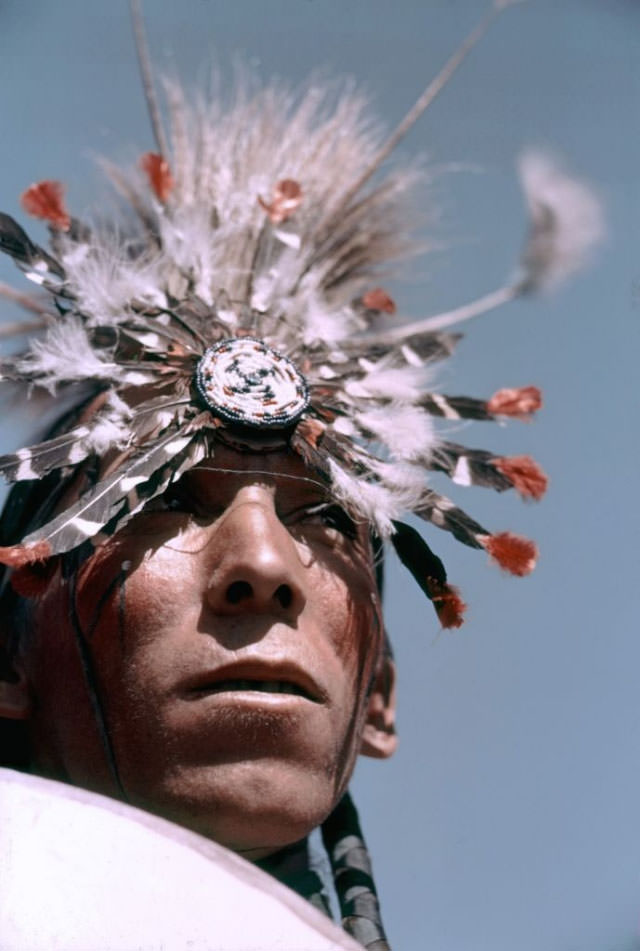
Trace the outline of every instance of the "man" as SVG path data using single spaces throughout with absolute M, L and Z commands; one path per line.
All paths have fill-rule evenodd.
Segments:
M 332 812 L 345 791 L 358 753 L 388 757 L 395 748 L 392 662 L 385 652 L 370 542 L 366 525 L 356 526 L 346 513 L 327 503 L 325 489 L 309 476 L 300 460 L 283 451 L 250 454 L 222 448 L 212 461 L 188 472 L 170 495 L 139 515 L 83 565 L 72 581 L 59 570 L 16 622 L 26 628 L 12 662 L 14 678 L 0 685 L 0 715 L 28 721 L 30 771 L 100 792 L 174 820 L 253 860 L 269 859 L 267 866 L 278 872 L 279 850 L 303 840 Z M 289 854 L 283 868 L 286 883 L 309 890 L 305 849 L 293 863 Z
M 449 324 L 542 286 L 557 266 L 554 241 L 563 217 L 532 199 L 533 229 L 519 277 L 472 308 L 402 327 L 374 330 L 396 307 L 375 281 L 378 267 L 407 249 L 405 199 L 412 175 L 397 172 L 375 188 L 368 183 L 408 124 L 383 144 L 370 134 L 358 98 L 346 95 L 333 105 L 314 89 L 293 108 L 287 94 L 268 88 L 225 108 L 191 109 L 179 89 L 172 92 L 172 148 L 156 120 L 157 151 L 142 157 L 143 183 L 112 173 L 135 218 L 112 229 L 91 228 L 68 213 L 59 183 L 43 181 L 25 191 L 22 207 L 52 227 L 52 251 L 44 251 L 8 216 L 0 218 L 0 245 L 27 275 L 51 292 L 59 311 L 43 308 L 49 334 L 3 368 L 6 376 L 28 386 L 72 391 L 80 408 L 43 443 L 0 460 L 5 475 L 35 488 L 8 504 L 0 552 L 10 583 L 0 714 L 28 724 L 28 768 L 158 813 L 280 873 L 294 851 L 306 872 L 305 839 L 323 824 L 348 927 L 369 948 L 385 948 L 372 882 L 358 881 L 354 896 L 342 875 L 340 842 L 360 833 L 346 791 L 357 753 L 386 757 L 394 751 L 394 669 L 384 642 L 373 552 L 386 537 L 431 600 L 444 627 L 459 627 L 465 606 L 438 559 L 400 516 L 407 509 L 482 551 L 515 575 L 526 575 L 536 563 L 535 545 L 508 532 L 492 534 L 425 484 L 425 470 L 444 471 L 458 484 L 517 489 L 524 497 L 540 498 L 547 480 L 529 457 L 503 458 L 436 437 L 432 417 L 483 419 L 527 418 L 541 403 L 535 387 L 501 390 L 488 400 L 447 398 L 426 388 L 426 368 L 452 351 L 457 338 L 442 332 Z M 583 249 L 561 242 L 562 263 L 568 270 Z

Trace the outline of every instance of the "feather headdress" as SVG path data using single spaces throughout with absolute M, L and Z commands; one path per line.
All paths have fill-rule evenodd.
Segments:
M 279 434 L 350 512 L 369 521 L 377 535 L 389 540 L 435 606 L 444 627 L 459 626 L 465 605 L 421 535 L 399 519 L 408 510 L 480 550 L 517 576 L 529 573 L 536 563 L 536 545 L 509 532 L 491 533 L 426 483 L 428 471 L 442 471 L 458 484 L 517 490 L 524 498 L 540 499 L 547 477 L 529 456 L 507 458 L 439 437 L 434 421 L 527 419 L 541 407 L 541 393 L 533 386 L 501 390 L 487 399 L 443 395 L 432 387 L 434 365 L 452 352 L 460 335 L 447 330 L 461 321 L 551 283 L 575 268 L 598 230 L 598 207 L 590 193 L 537 156 L 523 163 L 523 180 L 531 213 L 531 231 L 517 276 L 495 292 L 449 313 L 380 331 L 396 305 L 376 281 L 379 266 L 413 250 L 406 223 L 406 195 L 416 176 L 398 171 L 371 185 L 372 176 L 486 28 L 488 17 L 449 61 L 390 138 L 382 143 L 364 113 L 361 97 L 347 90 L 335 100 L 314 86 L 300 100 L 274 85 L 254 94 L 240 91 L 231 107 L 202 99 L 190 105 L 178 85 L 169 86 L 170 142 L 166 141 L 142 56 L 158 151 L 145 154 L 135 175 L 110 167 L 106 170 L 129 205 L 129 215 L 116 225 L 89 227 L 66 209 L 61 183 L 43 180 L 22 195 L 24 211 L 49 222 L 51 250 L 39 248 L 14 219 L 0 214 L 0 249 L 10 255 L 25 275 L 53 296 L 51 312 L 13 290 L 10 295 L 41 314 L 45 330 L 22 355 L 1 362 L 3 379 L 52 392 L 82 380 L 101 393 L 100 406 L 89 419 L 53 439 L 0 458 L 0 472 L 13 481 L 39 479 L 53 470 L 73 471 L 88 459 L 117 449 L 118 465 L 65 509 L 16 544 L 0 549 L 0 562 L 17 569 L 106 539 L 191 466 L 215 454 L 216 441 L 242 432 Z

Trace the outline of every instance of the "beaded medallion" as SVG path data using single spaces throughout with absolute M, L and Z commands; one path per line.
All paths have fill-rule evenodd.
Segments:
M 255 337 L 229 338 L 207 349 L 198 364 L 195 377 L 198 392 L 213 413 L 229 422 L 256 428 L 283 428 L 293 425 L 307 408 L 309 401 L 309 393 L 306 381 L 291 360 Z

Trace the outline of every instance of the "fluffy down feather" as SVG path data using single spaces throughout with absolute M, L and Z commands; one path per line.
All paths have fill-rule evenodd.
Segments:
M 400 400 L 410 402 L 417 401 L 423 393 L 427 375 L 425 367 L 408 366 L 397 368 L 375 368 L 360 379 L 348 382 L 345 387 L 346 393 L 352 397 L 365 399 Z
M 521 157 L 519 165 L 520 176 L 531 218 L 530 233 L 521 261 L 524 271 L 523 288 L 527 293 L 553 288 L 582 267 L 586 259 L 603 236 L 604 226 L 600 204 L 590 188 L 563 172 L 549 156 L 531 151 Z
M 365 520 L 371 523 L 381 538 L 389 538 L 393 533 L 393 520 L 398 518 L 403 509 L 402 502 L 391 489 L 352 475 L 329 459 L 333 495 L 352 512 L 356 512 Z
M 111 381 L 118 375 L 119 369 L 115 364 L 101 359 L 97 351 L 92 347 L 85 329 L 78 317 L 68 317 L 51 325 L 46 338 L 33 340 L 29 351 L 17 364 L 18 370 L 28 376 L 38 374 L 38 384 L 54 393 L 57 385 L 78 380 L 93 379 L 102 379 Z
M 409 462 L 428 458 L 437 442 L 431 418 L 420 408 L 409 405 L 391 405 L 356 414 L 356 421 L 363 431 L 371 434 L 388 448 L 392 458 Z
M 393 521 L 397 519 L 401 513 L 411 509 L 424 492 L 424 474 L 415 467 L 382 463 L 375 460 L 370 460 L 370 469 L 381 477 L 381 481 L 376 482 L 352 475 L 329 459 L 333 493 L 349 510 L 357 512 L 366 520 L 370 522 L 381 538 L 388 539 L 394 532 Z M 389 481 L 383 482 L 382 477 L 387 477 Z
M 79 309 L 88 315 L 87 326 L 113 325 L 125 319 L 130 312 L 131 303 L 135 301 L 149 305 L 166 306 L 166 296 L 162 290 L 162 269 L 163 265 L 162 256 L 145 253 L 134 258 L 129 252 L 128 244 L 121 235 L 93 232 L 89 242 L 74 243 L 69 239 L 59 239 L 62 249 L 62 258 L 67 276 L 68 291 L 77 298 Z

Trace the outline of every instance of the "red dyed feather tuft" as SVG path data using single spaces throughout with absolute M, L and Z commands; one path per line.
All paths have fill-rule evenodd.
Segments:
M 467 608 L 459 593 L 458 589 L 445 582 L 430 577 L 426 579 L 427 593 L 433 604 L 443 629 L 459 628 L 464 622 L 464 614 Z
M 265 211 L 273 224 L 281 224 L 293 215 L 302 202 L 303 194 L 300 184 L 293 179 L 283 179 L 276 183 L 273 191 L 271 203 L 267 203 L 262 197 L 258 196 L 258 202 Z
M 538 464 L 530 456 L 518 456 L 509 458 L 505 457 L 494 459 L 493 464 L 497 470 L 510 480 L 512 484 L 524 499 L 540 500 L 548 487 L 548 477 Z
M 24 210 L 32 216 L 46 220 L 55 228 L 65 231 L 69 229 L 71 224 L 71 219 L 64 205 L 64 187 L 62 183 L 52 180 L 46 180 L 30 186 L 21 196 L 21 204 Z
M 528 575 L 535 567 L 538 555 L 537 545 L 530 540 L 508 532 L 485 536 L 478 539 L 491 557 L 497 562 L 500 567 L 512 574 L 521 577 Z
M 540 409 L 542 405 L 542 395 L 540 389 L 534 386 L 527 386 L 518 388 L 505 388 L 498 391 L 487 401 L 487 411 L 494 415 L 501 415 L 525 419 Z
M 6 547 L 0 546 L 0 564 L 4 564 L 12 568 L 19 568 L 37 562 L 42 562 L 51 556 L 51 547 L 48 541 L 43 540 L 27 547 L 21 545 L 7 546 Z
M 140 160 L 140 166 L 147 176 L 151 187 L 158 199 L 164 204 L 173 188 L 174 184 L 169 165 L 162 155 L 155 153 L 148 152 L 143 155 Z
M 361 299 L 365 308 L 392 314 L 396 313 L 396 305 L 394 301 L 383 288 L 375 288 L 365 293 Z

